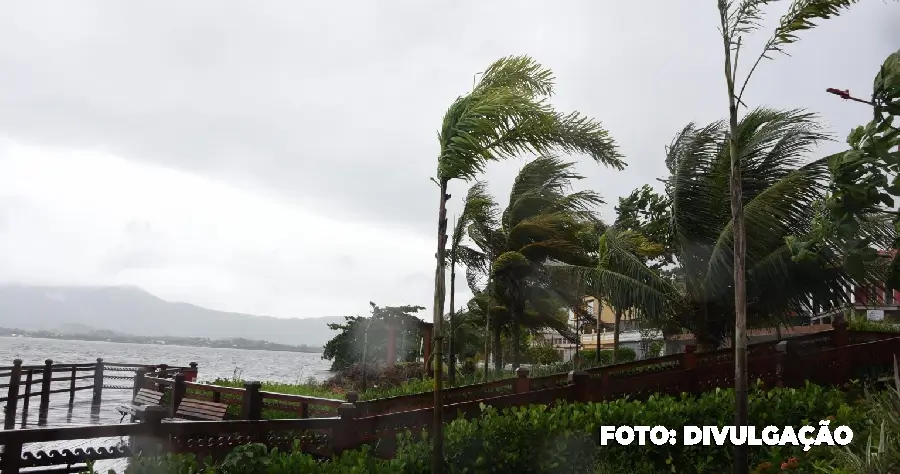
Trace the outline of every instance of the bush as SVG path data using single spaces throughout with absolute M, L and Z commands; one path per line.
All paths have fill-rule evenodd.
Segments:
M 445 429 L 445 471 L 449 473 L 471 473 L 486 472 L 534 474 L 643 473 L 673 472 L 686 473 L 730 473 L 732 460 L 730 447 L 667 445 L 598 446 L 595 431 L 601 425 L 632 425 L 680 427 L 686 425 L 728 425 L 733 418 L 733 390 L 717 390 L 698 396 L 653 396 L 643 402 L 624 399 L 594 404 L 562 404 L 548 409 L 542 405 L 500 411 L 486 406 L 478 419 L 453 421 Z M 311 456 L 295 452 L 266 451 L 262 445 L 238 447 L 225 461 L 202 472 L 209 474 L 352 473 L 376 473 L 425 474 L 430 472 L 430 444 L 417 434 L 402 435 L 395 459 L 378 461 L 367 448 L 346 452 L 331 461 L 321 462 Z M 848 395 L 838 390 L 808 385 L 802 389 L 753 390 L 749 402 L 750 423 L 757 426 L 800 426 L 833 416 L 832 426 L 846 424 L 854 430 L 854 446 L 864 443 L 868 432 L 867 406 L 849 402 Z M 794 446 L 752 446 L 750 453 L 751 466 L 778 466 L 790 457 L 796 457 L 797 472 L 812 472 L 811 465 L 832 466 L 837 449 L 814 446 L 808 454 Z M 189 474 L 192 457 L 179 457 L 181 465 L 171 460 L 154 464 L 155 470 L 140 470 L 133 466 L 150 465 L 153 461 L 143 460 L 129 468 L 128 474 L 167 472 Z
M 524 348 L 522 361 L 526 364 L 535 364 L 548 365 L 558 363 L 562 361 L 562 357 L 556 349 L 547 344 L 536 344 Z
M 398 387 L 411 380 L 424 378 L 425 374 L 424 365 L 420 363 L 400 363 L 388 368 L 380 364 L 368 364 L 364 372 L 361 365 L 356 364 L 345 369 L 323 382 L 323 387 L 332 391 L 343 392 L 353 390 L 362 392 L 363 383 L 363 375 L 365 371 L 367 388 L 391 389 Z
M 849 329 L 856 331 L 879 332 L 888 332 L 893 333 L 900 332 L 900 325 L 876 321 L 869 321 L 865 319 L 854 319 L 849 322 Z

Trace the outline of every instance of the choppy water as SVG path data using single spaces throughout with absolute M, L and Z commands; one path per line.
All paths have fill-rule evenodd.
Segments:
M 154 345 L 83 341 L 69 341 L 50 339 L 0 337 L 0 367 L 12 366 L 14 359 L 22 359 L 25 365 L 40 365 L 48 358 L 60 364 L 95 362 L 98 357 L 110 363 L 163 364 L 186 367 L 191 361 L 199 364 L 198 381 L 210 381 L 220 377 L 227 378 L 237 376 L 245 380 L 271 381 L 293 383 L 305 381 L 311 377 L 319 381 L 329 377 L 329 362 L 322 360 L 320 353 L 302 353 Z M 55 427 L 117 423 L 120 417 L 116 410 L 116 405 L 129 403 L 133 394 L 130 389 L 104 389 L 100 406 L 93 410 L 91 389 L 77 392 L 73 403 L 69 405 L 67 393 L 53 394 L 45 417 L 40 416 L 38 398 L 32 398 L 25 417 L 21 399 L 17 407 L 16 428 Z M 112 447 L 126 441 L 118 438 L 103 438 L 90 440 L 26 444 L 26 451 L 34 452 L 41 450 L 83 447 Z M 125 461 L 102 461 L 95 466 L 99 473 L 111 468 L 122 473 Z M 131 381 L 109 379 L 106 383 L 131 386 Z M 68 388 L 68 382 L 53 382 L 51 389 Z M 128 373 L 110 371 L 109 375 L 132 375 Z M 91 381 L 83 381 L 77 385 L 89 385 Z M 0 383 L 7 384 L 7 378 L 0 378 Z M 6 397 L 7 389 L 3 387 L 0 391 Z
M 321 360 L 321 353 L 275 352 L 271 351 L 155 345 L 83 341 L 70 341 L 50 339 L 0 337 L 0 366 L 10 366 L 16 358 L 22 359 L 25 365 L 43 364 L 45 359 L 51 358 L 58 363 L 72 363 L 93 362 L 99 357 L 110 363 L 166 364 L 174 366 L 186 366 L 191 362 L 199 363 L 199 381 L 210 381 L 219 377 L 230 378 L 236 375 L 245 380 L 274 381 L 290 383 L 304 381 L 310 377 L 321 380 L 329 377 L 329 361 Z

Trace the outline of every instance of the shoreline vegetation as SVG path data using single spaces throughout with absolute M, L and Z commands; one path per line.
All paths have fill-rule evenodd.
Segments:
M 93 342 L 103 342 L 192 347 L 221 348 L 245 350 L 261 350 L 281 352 L 321 353 L 323 348 L 303 345 L 296 346 L 242 338 L 220 339 L 214 339 L 194 337 L 160 336 L 138 336 L 103 330 L 98 330 L 82 333 L 75 333 L 59 331 L 38 330 L 34 331 L 6 328 L 0 328 L 0 337 L 47 339 Z

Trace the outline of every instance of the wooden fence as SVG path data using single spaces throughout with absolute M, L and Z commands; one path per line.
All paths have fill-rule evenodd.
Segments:
M 142 408 L 141 423 L 126 423 L 121 425 L 18 430 L 0 432 L 0 444 L 5 446 L 0 462 L 0 472 L 14 474 L 25 468 L 41 468 L 37 472 L 60 472 L 51 466 L 80 464 L 88 460 L 119 459 L 140 453 L 145 455 L 166 452 L 220 457 L 239 444 L 258 442 L 289 449 L 296 443 L 306 452 L 326 457 L 365 444 L 373 445 L 380 456 L 392 456 L 397 433 L 428 431 L 432 418 L 432 407 L 399 406 L 396 401 L 375 400 L 361 403 L 351 394 L 348 401 L 327 400 L 337 417 L 260 420 L 265 399 L 302 405 L 305 397 L 261 392 L 257 383 L 250 383 L 243 388 L 218 387 L 211 392 L 208 385 L 162 378 L 145 376 L 145 382 L 169 388 L 174 397 L 194 391 L 240 396 L 242 401 L 242 416 L 250 419 L 204 422 L 168 421 L 173 405 Z M 522 369 L 516 378 L 482 384 L 478 390 L 489 395 L 475 398 L 476 388 L 460 387 L 443 408 L 447 421 L 460 417 L 479 416 L 482 404 L 499 408 L 566 402 L 598 402 L 627 396 L 641 398 L 653 393 L 677 395 L 733 386 L 734 369 L 732 361 L 724 352 L 697 353 L 690 349 L 683 354 L 545 377 L 532 378 Z M 874 370 L 887 370 L 892 367 L 894 355 L 900 353 L 900 338 L 896 334 L 852 332 L 839 328 L 833 331 L 766 345 L 755 344 L 748 359 L 750 378 L 762 380 L 767 386 L 802 387 L 806 381 L 822 385 L 839 385 Z M 128 437 L 130 442 L 108 447 L 43 452 L 29 447 L 32 443 L 101 437 Z M 427 393 L 406 398 L 424 404 Z M 394 408 L 393 412 L 375 413 Z
M 338 408 L 345 400 L 286 394 L 261 390 L 261 382 L 245 382 L 243 387 L 230 387 L 187 381 L 183 374 L 175 374 L 172 378 L 147 375 L 139 371 L 135 378 L 134 393 L 143 388 L 149 388 L 168 394 L 165 405 L 172 417 L 184 398 L 204 400 L 227 404 L 234 408 L 226 416 L 232 419 L 260 419 L 264 411 L 277 413 L 281 418 L 306 418 L 336 416 Z M 355 402 L 359 398 L 352 392 L 348 396 L 348 401 Z
M 6 389 L 6 396 L 0 398 L 0 402 L 5 402 L 4 430 L 14 429 L 18 414 L 22 414 L 22 424 L 26 423 L 32 397 L 39 397 L 39 424 L 45 424 L 51 401 L 51 394 L 67 394 L 69 404 L 74 403 L 76 393 L 80 391 L 92 390 L 92 406 L 99 408 L 102 401 L 103 390 L 132 390 L 136 371 L 142 371 L 159 376 L 171 376 L 177 373 L 183 373 L 193 380 L 196 376 L 198 368 L 196 363 L 191 363 L 189 367 L 170 367 L 164 364 L 151 366 L 105 362 L 100 357 L 94 363 L 60 364 L 48 359 L 41 365 L 24 365 L 20 359 L 15 360 L 12 366 L 0 367 L 0 379 L 6 379 L 5 383 L 0 384 L 0 389 Z M 65 384 L 65 388 L 53 388 L 54 382 L 57 387 Z

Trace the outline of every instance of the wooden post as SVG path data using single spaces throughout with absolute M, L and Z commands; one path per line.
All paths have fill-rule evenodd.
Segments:
M 0 459 L 0 471 L 4 474 L 19 474 L 22 461 L 23 442 L 14 440 L 5 445 L 3 455 Z
M 70 407 L 74 403 L 76 383 L 77 373 L 77 368 L 72 366 L 71 373 L 69 392 L 69 401 Z
M 338 408 L 338 412 L 340 420 L 340 425 L 339 429 L 333 431 L 333 448 L 334 450 L 332 454 L 337 455 L 343 451 L 355 448 L 358 443 L 359 437 L 355 424 L 357 408 L 354 404 L 349 402 L 341 404 Z
M 185 376 L 185 382 L 195 382 L 198 376 L 198 362 L 189 362 L 189 368 L 183 372 Z
M 681 356 L 681 365 L 685 384 L 683 392 L 692 393 L 698 392 L 698 385 L 696 369 L 697 364 L 696 345 L 688 345 L 685 347 L 685 351 Z
M 530 386 L 529 369 L 520 366 L 516 371 L 517 376 L 514 387 L 514 393 L 518 394 L 530 392 Z
M 174 377 L 171 393 L 169 411 L 169 417 L 174 418 L 178 408 L 184 397 L 186 392 L 185 379 L 185 375 L 181 373 L 177 373 Z
M 25 388 L 25 392 L 23 397 L 22 412 L 22 422 L 23 428 L 26 423 L 26 419 L 28 414 L 31 395 L 31 386 L 33 379 L 33 370 L 29 369 L 26 374 Z
M 104 366 L 102 358 L 97 358 L 95 367 L 93 391 L 92 405 L 99 406 L 102 400 L 102 392 L 104 381 Z
M 568 383 L 574 386 L 571 402 L 577 402 L 586 403 L 590 401 L 589 378 L 589 374 L 584 371 L 571 371 L 568 375 Z
M 15 428 L 15 424 L 17 403 L 19 396 L 22 368 L 22 359 L 15 359 L 13 368 L 10 372 L 7 401 L 4 425 L 4 430 L 10 430 Z M 14 471 L 7 471 L 5 468 L 0 470 L 5 473 Z M 4 460 L 9 456 L 3 455 Z M 19 445 L 19 451 L 21 451 L 21 445 Z M 7 448 L 7 453 L 11 448 Z M 17 467 L 15 472 L 19 472 Z
M 132 440 L 131 445 L 134 453 L 143 456 L 154 456 L 159 455 L 168 450 L 168 436 L 163 430 L 164 426 L 161 421 L 167 416 L 167 411 L 164 407 L 157 405 L 144 405 L 136 408 L 136 416 L 142 424 L 147 424 L 151 426 L 147 435 L 139 436 L 135 436 Z
M 785 387 L 785 364 L 787 357 L 787 341 L 782 340 L 776 346 L 777 355 L 776 362 L 776 372 L 777 378 L 776 387 L 781 388 Z
M 133 398 L 137 397 L 139 391 L 144 388 L 145 384 L 145 378 L 147 374 L 147 368 L 141 367 L 136 370 L 133 385 Z
M 834 346 L 839 347 L 845 346 L 849 344 L 849 336 L 848 327 L 849 325 L 845 319 L 842 317 L 836 317 L 835 321 L 832 323 L 833 331 L 832 337 Z
M 49 402 L 51 386 L 51 382 L 53 377 L 52 359 L 46 359 L 44 365 L 42 372 L 40 403 L 39 412 L 40 424 L 44 424 L 43 422 L 46 418 L 49 407 Z
M 242 404 L 242 413 L 241 418 L 245 420 L 260 420 L 262 417 L 262 409 L 261 382 L 257 381 L 244 382 L 244 390 Z
M 835 356 L 837 358 L 834 371 L 831 375 L 833 385 L 841 385 L 847 382 L 850 377 L 850 371 L 847 347 L 849 344 L 849 333 L 848 329 L 849 323 L 842 317 L 838 317 L 832 324 L 834 330 L 833 334 L 834 344 L 837 349 Z

